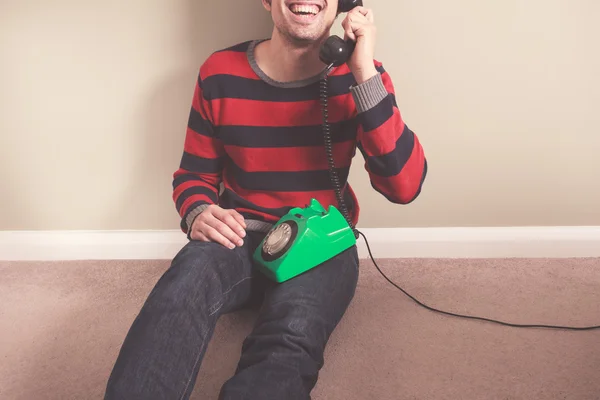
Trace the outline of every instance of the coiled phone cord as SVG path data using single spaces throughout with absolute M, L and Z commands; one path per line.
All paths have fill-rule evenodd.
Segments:
M 321 88 L 320 92 L 323 118 L 323 131 L 325 148 L 327 155 L 329 166 L 329 173 L 333 188 L 334 189 L 340 211 L 353 231 L 356 238 L 358 238 L 358 233 L 351 219 L 342 194 L 341 184 L 335 164 L 333 153 L 333 140 L 331 134 L 331 130 L 328 119 L 328 72 L 331 67 L 327 69 L 321 82 Z
M 365 241 L 369 255 L 378 272 L 392 285 L 401 291 L 418 305 L 428 310 L 450 316 L 461 318 L 484 321 L 510 327 L 521 328 L 543 328 L 580 331 L 593 330 L 600 329 L 600 325 L 596 326 L 576 327 L 534 324 L 517 324 L 505 322 L 488 318 L 458 314 L 437 309 L 427 305 L 415 298 L 385 275 L 376 262 L 372 254 L 366 236 L 361 232 L 356 229 L 351 219 L 342 194 L 341 184 L 333 155 L 333 140 L 331 134 L 331 130 L 328 119 L 328 76 L 332 66 L 331 64 L 326 70 L 324 75 L 321 80 L 320 91 L 321 102 L 323 118 L 323 126 L 324 142 L 328 160 L 330 177 L 337 200 L 340 211 L 353 231 L 356 238 L 362 236 Z

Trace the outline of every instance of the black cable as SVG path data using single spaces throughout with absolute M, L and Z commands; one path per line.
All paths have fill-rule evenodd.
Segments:
M 364 239 L 371 259 L 379 273 L 390 283 L 419 305 L 431 311 L 437 312 L 446 315 L 462 318 L 478 320 L 490 322 L 506 326 L 520 328 L 546 328 L 566 330 L 573 330 L 580 331 L 600 329 L 600 326 L 576 327 L 532 324 L 517 324 L 504 322 L 492 319 L 474 316 L 463 315 L 439 310 L 429 306 L 421 302 L 407 292 L 398 285 L 389 279 L 381 270 L 375 261 L 366 237 L 362 232 L 358 231 L 358 232 Z
M 321 81 L 321 88 L 320 92 L 321 96 L 321 102 L 323 118 L 323 126 L 324 142 L 328 160 L 330 177 L 337 200 L 340 211 L 353 231 L 356 238 L 358 238 L 358 233 L 353 224 L 342 195 L 341 184 L 335 165 L 333 154 L 333 141 L 328 119 L 328 72 L 331 67 L 331 65 Z
M 328 74 L 331 69 L 332 65 L 330 65 L 321 81 L 321 101 L 323 117 L 323 128 L 325 147 L 328 159 L 330 176 L 340 210 L 346 220 L 357 238 L 361 235 L 364 239 L 371 259 L 376 268 L 383 277 L 391 284 L 402 292 L 416 303 L 426 309 L 446 315 L 456 317 L 490 322 L 510 327 L 521 328 L 543 328 L 580 331 L 600 329 L 600 326 L 576 327 L 533 324 L 517 324 L 504 322 L 488 318 L 458 314 L 440 310 L 427 305 L 418 300 L 388 278 L 378 266 L 372 254 L 366 236 L 361 232 L 357 230 L 353 224 L 342 195 L 341 185 L 333 157 L 333 141 L 331 136 L 331 132 L 328 120 Z

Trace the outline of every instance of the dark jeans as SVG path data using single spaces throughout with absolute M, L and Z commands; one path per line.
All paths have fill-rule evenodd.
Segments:
M 251 260 L 252 252 L 265 235 L 249 232 L 243 247 L 231 251 L 218 244 L 195 241 L 190 242 L 176 255 L 170 267 L 159 280 L 151 292 L 126 337 L 107 385 L 105 399 L 175 400 L 188 399 L 193 390 L 201 363 L 219 317 L 258 301 L 261 306 L 256 325 L 243 344 L 242 352 L 236 372 L 222 387 L 219 400 L 248 399 L 307 400 L 317 381 L 319 372 L 323 365 L 324 349 L 333 331 L 343 316 L 354 295 L 358 277 L 358 254 L 354 247 L 304 274 L 281 284 L 269 281 L 254 268 Z

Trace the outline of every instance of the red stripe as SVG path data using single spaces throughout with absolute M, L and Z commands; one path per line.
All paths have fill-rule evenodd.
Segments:
M 328 162 L 326 153 L 323 146 L 307 147 L 277 148 L 248 148 L 236 146 L 225 146 L 227 153 L 239 167 L 246 171 L 258 172 L 261 171 L 283 171 L 290 172 L 316 170 L 328 169 Z M 333 153 L 336 166 L 341 168 L 349 166 L 354 152 L 355 141 L 345 141 L 347 142 L 337 143 L 333 146 Z
M 241 99 L 226 98 L 211 100 L 211 109 L 213 113 L 215 125 L 277 126 L 297 126 L 322 124 L 322 119 L 320 101 L 316 100 L 297 102 L 269 102 Z M 352 117 L 348 113 L 354 108 L 348 106 L 348 102 L 353 101 L 351 93 L 334 97 L 329 99 L 329 122 L 334 123 Z
M 219 74 L 228 74 L 251 79 L 260 79 L 252 69 L 247 59 L 246 52 L 226 51 L 220 51 L 222 52 L 213 53 L 202 66 L 200 74 L 203 80 L 211 76 Z
M 380 177 L 374 174 L 369 174 L 373 184 L 389 197 L 401 203 L 406 203 L 413 199 L 420 186 L 424 167 L 424 154 L 421 145 L 415 135 L 415 146 L 411 156 L 399 174 L 395 176 L 387 178 Z
M 341 64 L 343 65 L 333 68 L 329 75 L 330 77 L 333 76 L 341 76 L 352 73 L 347 64 Z
M 214 202 L 206 196 L 204 195 L 194 195 L 189 198 L 185 200 L 181 207 L 180 212 L 180 216 L 183 217 L 187 212 L 189 207 L 194 203 L 199 201 L 203 201 L 207 203 L 211 204 Z
M 358 128 L 358 134 L 364 149 L 369 156 L 377 156 L 387 154 L 395 150 L 397 141 L 404 131 L 405 124 L 401 117 L 398 109 L 394 107 L 392 116 L 380 126 L 372 131 L 365 133 L 361 124 Z
M 395 88 L 394 87 L 393 83 L 387 71 L 382 74 L 382 81 L 388 93 L 394 93 Z
M 186 137 L 185 135 L 184 149 L 189 153 L 200 157 L 214 159 L 221 157 L 225 153 L 219 142 L 215 139 L 196 132 L 188 127 Z
M 212 186 L 204 183 L 200 181 L 188 181 L 181 184 L 174 189 L 173 194 L 173 200 L 176 202 L 181 195 L 182 192 L 190 188 L 198 186 L 201 186 L 209 189 L 217 195 L 218 193 L 216 189 Z
M 222 178 L 220 174 L 202 173 L 203 174 L 193 173 L 195 175 L 201 177 L 204 182 L 208 185 L 214 186 L 215 187 L 219 185 L 221 181 Z M 186 170 L 182 168 L 179 168 L 175 173 L 173 177 L 175 179 L 184 174 L 190 174 L 190 171 Z

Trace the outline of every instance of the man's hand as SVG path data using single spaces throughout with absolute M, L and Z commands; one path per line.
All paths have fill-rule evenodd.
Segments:
M 246 226 L 244 219 L 237 211 L 224 209 L 216 205 L 210 205 L 199 215 L 195 219 L 191 229 L 190 237 L 194 240 L 219 243 L 226 247 L 232 249 L 243 244 L 243 238 L 246 234 L 245 232 Z
M 348 63 L 349 67 L 355 78 L 358 84 L 363 83 L 377 74 L 378 72 L 374 65 L 374 57 L 376 33 L 376 28 L 374 24 L 374 18 L 373 11 L 364 7 L 358 6 L 349 12 L 342 23 L 344 30 L 344 39 L 350 39 L 356 42 L 356 47 Z

